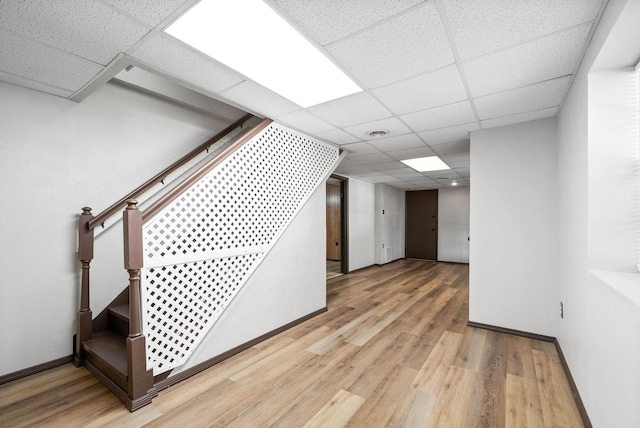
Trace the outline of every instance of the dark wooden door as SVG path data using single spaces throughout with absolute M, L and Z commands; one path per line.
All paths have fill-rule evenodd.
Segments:
M 406 258 L 412 258 L 433 260 L 437 260 L 437 236 L 438 214 L 438 191 L 437 190 L 413 191 L 406 191 Z
M 341 189 L 340 184 L 335 184 L 327 183 L 326 188 L 326 222 L 327 240 L 326 244 L 327 252 L 327 259 L 332 260 L 341 260 Z

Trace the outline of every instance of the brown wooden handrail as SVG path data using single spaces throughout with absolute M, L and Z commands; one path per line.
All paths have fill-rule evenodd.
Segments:
M 91 230 L 98 226 L 103 224 L 105 220 L 126 206 L 126 201 L 130 199 L 134 199 L 145 192 L 158 183 L 163 181 L 168 175 L 174 172 L 210 146 L 223 138 L 235 129 L 243 124 L 254 116 L 250 114 L 245 115 L 184 156 L 162 171 L 103 211 L 86 224 L 89 230 Z
M 143 212 L 142 217 L 143 224 L 148 219 L 152 217 L 164 208 L 182 193 L 218 165 L 226 159 L 244 144 L 255 136 L 270 124 L 272 123 L 272 119 L 263 119 L 260 123 L 245 133 L 237 137 L 238 138 L 214 158 L 201 167 L 201 168 L 153 204 Z

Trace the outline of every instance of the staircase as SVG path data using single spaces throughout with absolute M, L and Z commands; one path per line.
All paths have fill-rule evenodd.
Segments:
M 130 411 L 134 411 L 150 403 L 157 393 L 152 369 L 147 369 L 146 342 L 142 332 L 139 282 L 142 265 L 142 214 L 137 208 L 136 198 L 160 182 L 164 183 L 166 177 L 194 159 L 198 155 L 220 141 L 226 136 L 242 127 L 244 123 L 251 119 L 253 115 L 246 115 L 191 152 L 114 204 L 98 216 L 93 216 L 90 208 L 85 207 L 79 217 L 78 236 L 78 255 L 82 268 L 81 303 L 77 319 L 77 333 L 74 337 L 74 363 L 77 367 L 84 366 L 120 399 Z M 125 266 L 130 276 L 130 285 L 118 296 L 94 320 L 89 305 L 89 281 L 90 263 L 93 258 L 94 236 L 94 228 L 122 209 L 125 204 L 127 208 L 123 214 L 123 224 L 125 236 Z M 163 376 L 159 376 L 155 381 L 165 379 L 171 372 L 166 372 Z M 134 302 L 134 322 L 132 323 L 131 301 Z
M 166 178 L 170 169 L 189 161 L 183 158 L 97 216 L 86 206 L 79 217 L 78 236 L 78 251 L 82 272 L 80 307 L 77 318 L 77 332 L 74 342 L 74 364 L 84 366 L 133 411 L 149 403 L 167 383 L 171 370 L 184 365 L 208 332 L 316 189 L 323 184 L 341 159 L 337 148 L 302 135 L 266 119 L 253 127 L 241 131 L 232 139 L 219 146 L 211 157 L 155 199 L 141 211 L 135 198 Z M 89 302 L 90 265 L 94 255 L 94 228 L 126 206 L 123 212 L 124 266 L 129 276 L 129 285 L 93 320 Z M 232 125 L 188 155 L 208 148 L 250 119 L 250 115 Z
M 130 332 L 130 311 L 128 299 L 128 287 L 120 297 L 110 304 L 93 322 L 93 331 L 90 338 L 82 343 L 84 354 L 84 366 L 122 401 L 130 411 L 134 411 L 147 404 L 157 395 L 152 370 L 142 370 L 143 378 L 141 384 L 141 389 L 137 394 L 128 392 L 135 382 L 130 378 L 136 374 L 129 371 L 130 363 L 129 354 L 127 350 Z M 121 302 L 124 297 L 127 301 Z

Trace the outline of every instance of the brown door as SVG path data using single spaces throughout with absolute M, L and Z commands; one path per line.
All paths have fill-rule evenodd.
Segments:
M 413 191 L 406 191 L 406 257 L 420 259 L 437 260 L 438 191 L 437 190 Z
M 341 260 L 341 213 L 340 192 L 341 194 L 340 184 L 327 183 L 326 188 L 326 219 L 327 241 L 326 243 L 327 253 L 326 259 L 330 260 Z

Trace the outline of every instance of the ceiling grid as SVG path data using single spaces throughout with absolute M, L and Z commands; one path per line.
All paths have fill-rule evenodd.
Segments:
M 470 184 L 469 131 L 555 116 L 562 105 L 607 0 L 289 0 L 264 0 L 361 86 L 362 92 L 304 109 L 166 34 L 163 30 L 199 1 L 195 0 L 132 1 L 122 0 L 16 0 L 0 3 L 0 80 L 69 99 L 108 72 L 110 63 L 124 54 L 148 68 L 211 97 L 284 124 L 340 147 L 348 153 L 337 172 L 402 189 L 423 189 Z M 439 155 L 452 170 L 420 174 L 399 162 L 406 158 Z M 367 134 L 372 130 L 388 130 L 389 134 L 373 137 Z M 267 49 L 256 34 L 256 49 Z

